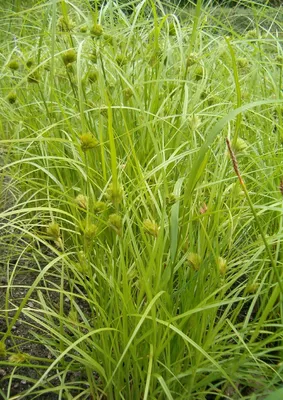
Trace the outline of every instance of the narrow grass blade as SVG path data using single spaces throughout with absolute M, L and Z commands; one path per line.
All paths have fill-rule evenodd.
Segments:
M 160 383 L 160 385 L 161 385 L 164 392 L 167 398 L 167 399 L 171 400 L 175 400 L 174 399 L 165 381 L 163 377 L 159 375 L 156 375 L 157 378 Z
M 130 346 L 147 316 L 150 311 L 155 303 L 162 294 L 166 292 L 162 291 L 158 293 L 155 296 L 148 305 L 145 311 L 136 327 L 127 344 L 118 362 L 117 363 L 116 367 L 113 372 L 112 375 L 108 381 L 106 386 L 105 391 L 109 386 L 114 376 L 122 362 Z
M 146 382 L 144 395 L 143 400 L 147 400 L 148 398 L 149 389 L 151 378 L 152 369 L 153 359 L 153 346 L 154 345 L 150 344 L 150 349 L 149 360 L 147 376 Z

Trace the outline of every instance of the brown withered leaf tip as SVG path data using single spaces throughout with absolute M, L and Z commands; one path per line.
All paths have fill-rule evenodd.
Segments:
M 283 197 L 283 178 L 280 179 L 280 184 L 279 189 Z
M 231 144 L 228 138 L 226 138 L 226 142 L 228 149 L 232 162 L 234 170 L 238 178 L 241 185 L 242 186 L 244 186 L 244 182 L 241 176 L 238 165 L 236 157 L 231 145 Z

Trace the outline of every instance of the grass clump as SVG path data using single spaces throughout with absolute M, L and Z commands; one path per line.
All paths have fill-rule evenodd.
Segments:
M 198 1 L 196 7 L 184 9 L 157 1 L 130 2 L 132 13 L 110 0 L 100 8 L 96 2 L 75 0 L 61 3 L 40 1 L 26 8 L 16 5 L 1 12 L 2 30 L 1 52 L 3 60 L 1 87 L 4 95 L 1 102 L 1 241 L 1 283 L 0 364 L 4 372 L 0 393 L 4 399 L 35 398 L 94 399 L 255 399 L 268 394 L 282 384 L 282 223 L 282 156 L 282 23 L 277 12 L 249 1 L 250 24 L 242 31 L 232 27 L 227 10 Z

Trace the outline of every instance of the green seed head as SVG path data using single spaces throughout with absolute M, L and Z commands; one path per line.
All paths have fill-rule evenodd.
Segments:
M 170 193 L 167 197 L 166 195 L 166 203 L 170 206 L 176 203 L 178 199 L 178 195 L 177 197 L 174 193 Z
M 12 363 L 19 364 L 26 362 L 30 358 L 28 354 L 20 353 L 17 353 L 13 354 L 9 357 L 9 361 Z
M 103 29 L 101 25 L 99 24 L 94 24 L 92 28 L 90 29 L 90 33 L 92 37 L 100 37 L 103 33 Z
M 92 69 L 92 70 L 88 72 L 88 79 L 90 83 L 93 83 L 97 81 L 98 75 L 98 71 L 96 69 Z
M 227 269 L 227 263 L 226 259 L 225 259 L 222 257 L 218 257 L 217 264 L 219 272 L 221 276 L 225 276 Z
M 27 68 L 31 68 L 34 63 L 35 62 L 31 59 L 28 59 L 26 62 L 26 64 Z
M 242 58 L 238 58 L 237 63 L 237 64 L 239 68 L 239 69 L 243 69 L 247 67 L 248 67 L 249 63 L 248 59 L 247 58 L 241 57 Z
M 114 205 L 118 205 L 122 200 L 123 196 L 123 189 L 122 187 L 118 182 L 115 186 L 112 182 L 107 189 L 105 195 L 108 200 Z
M 187 58 L 186 66 L 189 67 L 190 67 L 198 62 L 198 57 L 197 53 L 191 53 Z
M 96 201 L 95 203 L 94 201 L 93 210 L 94 208 L 94 213 L 98 214 L 104 212 L 107 208 L 107 204 L 105 202 L 101 201 Z
M 17 99 L 17 95 L 15 91 L 13 91 L 9 93 L 7 97 L 7 99 L 10 104 L 14 104 L 15 103 Z
M 75 199 L 75 203 L 77 204 L 79 208 L 86 210 L 88 207 L 88 197 L 82 194 L 79 194 Z
M 60 228 L 58 223 L 54 222 L 51 222 L 46 229 L 46 232 L 48 236 L 52 237 L 52 239 L 57 240 L 60 238 Z
M 252 294 L 256 293 L 257 289 L 258 291 L 259 284 L 257 283 L 250 283 L 252 284 L 248 284 L 246 288 L 247 293 Z
M 7 67 L 11 69 L 13 71 L 15 71 L 19 69 L 20 65 L 18 61 L 19 60 L 13 59 L 15 60 L 11 60 L 7 65 Z
M 88 26 L 84 25 L 80 27 L 80 32 L 82 33 L 86 33 L 87 31 L 87 27 Z
M 258 38 L 258 35 L 256 30 L 254 29 L 255 30 L 250 30 L 246 33 L 245 37 L 248 39 L 254 39 Z
M 120 215 L 116 214 L 111 214 L 108 219 L 108 223 L 109 227 L 111 227 L 120 237 L 122 233 L 122 219 Z
M 74 49 L 70 49 L 66 51 L 62 56 L 63 61 L 65 65 L 71 64 L 76 61 L 77 55 Z
M 133 91 L 129 88 L 125 88 L 123 91 L 124 98 L 126 101 L 130 99 L 133 95 Z
M 190 116 L 189 120 L 188 120 L 190 128 L 194 131 L 198 129 L 201 124 L 201 120 L 200 117 L 195 114 L 191 115 L 193 116 Z
M 201 258 L 199 254 L 197 253 L 190 252 L 188 255 L 187 259 L 189 263 L 195 271 L 198 271 L 200 267 L 201 263 Z
M 160 228 L 157 223 L 154 220 L 146 219 L 143 222 L 143 228 L 145 232 L 146 233 L 152 236 L 157 237 Z
M 91 242 L 96 236 L 98 231 L 98 227 L 94 224 L 89 224 L 85 227 L 84 234 L 84 235 L 87 241 Z
M 62 32 L 66 32 L 70 31 L 74 28 L 75 24 L 72 20 L 67 17 L 69 16 L 60 16 L 57 22 L 58 29 Z
M 88 132 L 80 136 L 81 147 L 82 151 L 86 152 L 87 151 L 93 149 L 98 146 L 99 142 L 94 136 L 92 133 Z

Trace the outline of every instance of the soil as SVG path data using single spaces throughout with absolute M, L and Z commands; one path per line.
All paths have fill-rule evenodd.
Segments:
M 39 342 L 35 335 L 43 330 L 23 313 L 22 312 L 12 328 L 12 336 L 6 340 L 7 357 L 0 359 L 0 389 L 7 396 L 9 384 L 9 376 L 15 367 L 7 365 L 8 358 L 11 353 L 23 353 L 31 356 L 32 363 L 32 367 L 19 366 L 16 371 L 18 378 L 14 377 L 12 383 L 10 391 L 10 396 L 20 395 L 26 391 L 33 385 L 30 380 L 37 381 L 46 370 L 38 367 L 46 366 L 46 368 L 51 364 L 48 361 L 54 358 L 47 348 Z M 8 328 L 3 310 L 7 309 L 14 310 L 9 315 L 9 324 L 18 307 L 37 277 L 36 264 L 30 259 L 22 259 L 20 267 L 11 260 L 9 264 L 0 264 L 0 280 L 1 284 L 0 307 L 0 339 Z M 59 279 L 54 277 L 49 283 L 42 281 L 37 284 L 44 296 L 49 296 L 48 303 L 54 305 L 54 309 L 59 303 L 59 294 L 49 289 L 54 285 L 59 286 Z M 24 400 L 32 399 L 47 400 L 55 400 L 59 399 L 59 395 L 51 392 L 34 397 L 36 395 L 17 397 L 17 399 Z M 26 307 L 33 309 L 37 309 L 38 299 L 35 290 L 27 302 Z M 66 380 L 70 382 L 76 379 L 83 378 L 83 372 L 77 371 L 73 373 L 69 373 Z M 48 385 L 52 387 L 60 386 L 59 378 L 55 378 L 50 381 Z M 64 310 L 67 316 L 70 309 L 69 299 L 65 299 Z M 85 304 L 79 304 L 87 316 L 88 312 Z M 47 261 L 43 261 L 41 266 L 43 269 Z M 11 278 L 13 273 L 18 270 L 13 279 Z M 43 359 L 38 362 L 37 358 Z M 45 285 L 46 291 L 43 290 Z M 47 378 L 51 378 L 50 374 Z M 8 307 L 4 304 L 7 303 Z M 45 331 L 44 335 L 47 336 Z

